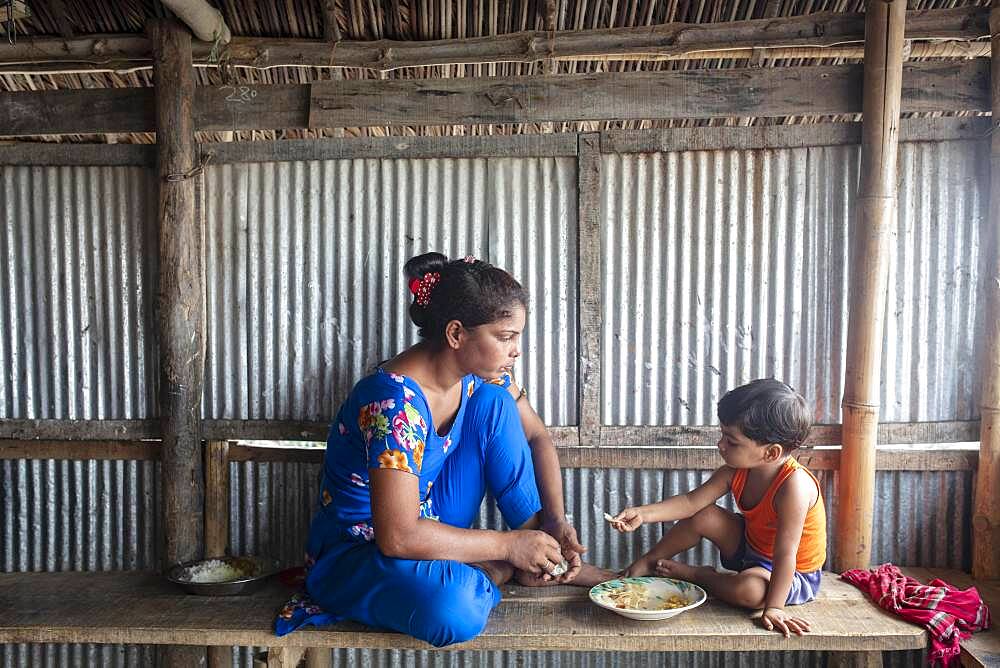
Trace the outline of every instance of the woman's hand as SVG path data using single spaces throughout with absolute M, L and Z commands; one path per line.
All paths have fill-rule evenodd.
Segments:
M 527 571 L 534 574 L 549 574 L 563 559 L 559 544 L 555 539 L 547 533 L 537 530 L 516 530 L 504 533 L 507 538 L 507 548 L 504 559 L 520 570 Z
M 579 541 L 575 527 L 563 518 L 542 521 L 541 529 L 550 535 L 559 543 L 563 558 L 567 561 L 569 567 L 566 573 L 551 578 L 561 584 L 571 582 L 579 573 L 582 567 L 581 555 L 587 550 Z
M 793 617 L 788 614 L 781 608 L 768 607 L 764 610 L 761 617 L 761 623 L 765 629 L 778 631 L 782 633 L 786 638 L 790 637 L 790 633 L 795 633 L 800 636 L 810 631 L 810 626 L 808 622 L 803 619 L 797 617 Z
M 640 527 L 645 521 L 640 508 L 636 507 L 630 507 L 625 509 L 612 519 L 612 524 L 615 529 L 622 533 L 626 533 L 634 531 Z

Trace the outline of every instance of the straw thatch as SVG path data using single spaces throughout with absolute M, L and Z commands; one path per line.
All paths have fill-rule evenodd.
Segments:
M 343 40 L 430 40 L 490 36 L 529 30 L 577 30 L 654 25 L 672 22 L 705 23 L 803 15 L 818 12 L 863 12 L 863 0 L 555 0 L 555 26 L 546 26 L 545 0 L 267 0 L 209 0 L 221 11 L 234 36 L 249 36 L 322 39 L 324 35 L 324 6 L 330 4 Z M 564 74 L 748 67 L 748 59 L 712 59 L 673 61 L 590 61 L 480 64 L 406 68 L 384 73 L 369 69 L 289 67 L 266 70 L 197 68 L 196 80 L 199 85 L 287 83 L 303 83 L 342 77 L 346 79 L 392 79 L 513 76 L 532 76 L 544 73 Z M 170 15 L 157 0 L 30 0 L 31 17 L 16 22 L 19 39 L 43 35 L 64 37 L 106 33 L 141 33 L 148 18 Z M 697 119 L 595 123 L 520 124 L 501 126 L 398 127 L 347 128 L 347 135 L 430 135 L 503 134 L 705 125 L 745 125 L 801 123 L 834 120 L 857 120 L 853 117 L 816 117 Z M 11 91 L 111 87 L 152 86 L 152 75 L 148 69 L 115 73 L 57 74 L 0 74 L 0 90 Z M 335 130 L 278 130 L 235 133 L 238 140 L 297 138 L 334 136 Z M 47 141 L 88 141 L 153 142 L 153 135 L 35 137 Z M 754 62 L 752 66 L 767 67 L 837 64 L 850 61 L 840 58 L 803 60 L 764 58 Z M 988 5 L 987 1 L 911 0 L 909 9 L 936 9 Z M 220 133 L 199 133 L 199 140 L 220 140 Z

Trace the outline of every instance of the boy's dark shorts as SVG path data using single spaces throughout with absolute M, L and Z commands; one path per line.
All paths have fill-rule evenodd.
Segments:
M 760 566 L 773 573 L 773 564 L 767 557 L 758 553 L 747 544 L 745 530 L 742 535 L 740 545 L 735 554 L 730 556 L 721 555 L 721 565 L 728 570 L 739 572 L 755 566 Z M 802 573 L 796 570 L 793 579 L 785 605 L 796 605 L 805 603 L 814 599 L 819 591 L 821 579 L 821 569 L 808 573 Z

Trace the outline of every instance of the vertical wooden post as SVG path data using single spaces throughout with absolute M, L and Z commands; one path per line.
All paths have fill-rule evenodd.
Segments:
M 330 668 L 332 665 L 332 650 L 327 647 L 321 647 L 317 648 L 308 648 L 305 653 L 305 668 Z
M 323 0 L 324 32 L 324 40 L 331 44 L 332 52 L 331 60 L 335 59 L 336 55 L 336 45 L 341 41 L 342 37 L 336 17 L 336 0 Z M 342 70 L 334 67 L 331 71 L 331 79 L 335 81 L 343 80 Z M 332 136 L 340 138 L 345 136 L 344 128 L 334 128 Z M 400 17 L 393 17 L 394 23 Z
M 228 455 L 229 443 L 225 441 L 207 441 L 205 447 L 205 557 L 225 556 L 227 552 L 229 528 L 229 466 Z M 232 648 L 227 646 L 213 646 L 208 648 L 208 668 L 229 668 L 232 664 Z
M 554 35 L 556 27 L 558 13 L 556 0 L 545 0 L 544 5 L 539 2 L 538 11 L 542 12 L 543 28 L 546 34 L 548 52 L 551 57 L 554 46 Z M 555 58 L 549 57 L 542 60 L 541 65 L 541 72 L 544 77 L 558 73 Z M 539 123 L 539 128 L 541 133 L 550 134 L 554 132 L 555 128 L 555 124 L 550 121 Z
M 190 33 L 174 21 L 156 20 L 150 24 L 150 35 L 153 48 L 159 181 L 159 236 L 160 262 L 158 316 L 161 362 L 160 404 L 163 442 L 162 465 L 163 469 L 164 525 L 166 533 L 165 566 L 200 557 L 203 549 L 203 481 L 200 436 L 200 407 L 203 385 L 205 329 L 204 278 L 201 257 L 201 229 L 195 217 L 195 182 L 189 175 L 196 166 L 192 110 L 194 91 Z
M 828 656 L 827 668 L 882 668 L 883 664 L 881 651 L 871 651 L 869 652 L 830 652 Z
M 296 668 L 302 660 L 305 649 L 300 647 L 271 647 L 267 653 L 267 660 L 266 664 L 267 668 Z
M 897 166 L 898 138 L 906 0 L 870 0 L 866 14 L 861 172 L 856 225 L 851 232 L 851 243 L 849 319 L 843 403 L 843 449 L 840 467 L 835 565 L 836 570 L 868 567 L 870 562 L 874 497 L 875 455 L 879 414 L 880 368 L 886 303 L 890 244 L 896 232 Z
M 984 255 L 984 302 L 982 306 L 986 315 L 982 339 L 984 343 L 982 384 L 980 449 L 977 473 L 973 519 L 973 577 L 978 578 L 1000 578 L 1000 32 L 1000 1 L 994 0 L 990 12 L 990 28 L 992 37 L 991 72 L 992 114 L 993 131 L 991 138 L 991 182 L 989 215 L 982 235 L 981 248 Z
M 578 278 L 580 366 L 578 376 L 580 444 L 584 446 L 600 446 L 602 371 L 601 367 L 602 303 L 601 259 L 602 255 L 601 226 L 602 221 L 600 188 L 601 170 L 600 134 L 579 134 L 577 165 L 578 191 L 578 255 L 579 271 Z
M 158 155 L 159 197 L 159 260 L 158 329 L 161 358 L 159 397 L 162 434 L 163 525 L 165 534 L 164 567 L 201 557 L 203 549 L 203 480 L 200 435 L 200 410 L 204 366 L 205 316 L 201 229 L 195 216 L 195 183 L 191 176 L 196 163 L 192 112 L 194 89 L 190 33 L 174 21 L 158 19 L 151 22 L 148 30 L 153 52 L 153 69 Z M 206 657 L 204 647 L 171 647 L 164 650 L 162 663 L 168 667 L 204 665 Z
M 229 464 L 228 457 L 229 443 L 225 441 L 206 441 L 205 451 L 205 557 L 225 556 L 227 552 L 229 527 Z

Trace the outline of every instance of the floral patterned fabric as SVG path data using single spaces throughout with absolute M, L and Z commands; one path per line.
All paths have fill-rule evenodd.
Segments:
M 386 557 L 377 549 L 371 511 L 369 468 L 392 468 L 419 477 L 419 516 L 458 526 L 470 527 L 488 487 L 508 525 L 519 526 L 541 508 L 530 452 L 513 398 L 506 390 L 512 382 L 509 373 L 484 388 L 485 381 L 470 375 L 463 378 L 460 404 L 446 435 L 435 431 L 423 392 L 413 380 L 380 370 L 359 382 L 341 409 L 329 435 L 317 508 L 311 526 L 305 562 L 308 592 L 297 593 L 276 616 L 275 633 L 281 636 L 308 625 L 325 625 L 347 617 L 377 627 L 399 630 L 442 647 L 477 634 L 502 595 L 481 570 L 452 560 L 419 561 Z M 432 488 L 442 507 L 440 520 L 432 504 Z
M 484 381 L 507 387 L 513 382 L 510 373 L 489 382 L 471 375 L 464 378 L 460 405 L 448 433 L 442 436 L 434 429 L 425 396 L 419 386 L 409 378 L 379 369 L 375 373 L 361 380 L 343 405 L 330 432 L 324 464 L 324 473 L 319 502 L 329 521 L 341 527 L 343 533 L 352 540 L 370 542 L 374 540 L 375 530 L 371 519 L 368 470 L 374 468 L 391 468 L 418 476 L 421 495 L 419 513 L 421 518 L 438 519 L 432 506 L 430 493 L 433 483 L 452 447 L 452 434 L 460 434 L 466 401 Z

